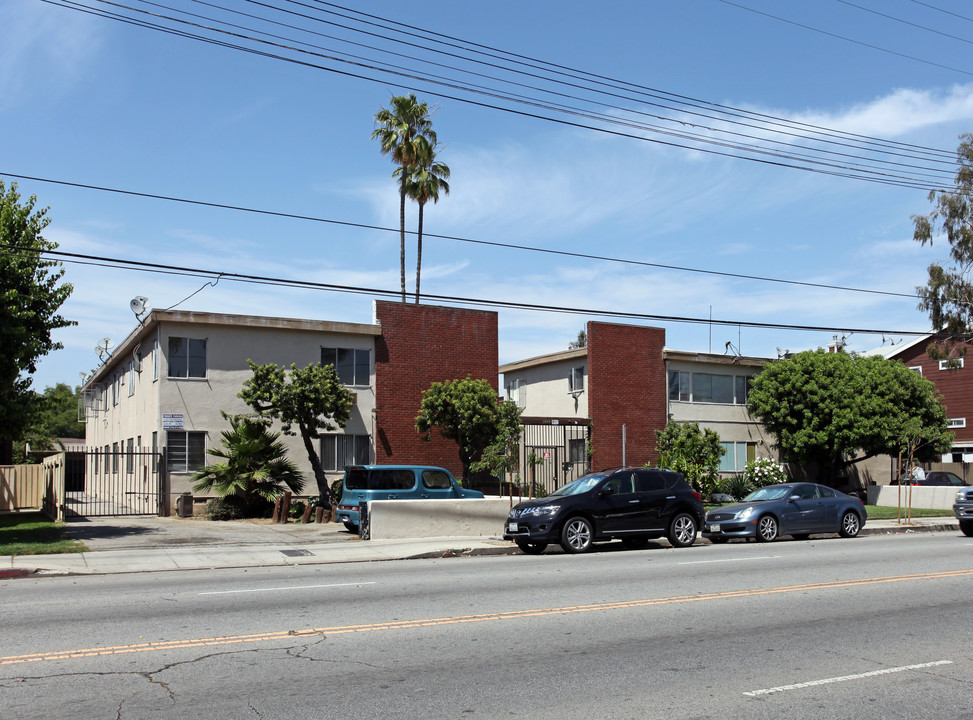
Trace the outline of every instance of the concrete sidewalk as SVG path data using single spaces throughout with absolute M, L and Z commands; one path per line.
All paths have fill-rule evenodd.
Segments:
M 497 537 L 444 537 L 401 540 L 361 541 L 338 524 L 323 525 L 290 523 L 279 525 L 256 521 L 216 522 L 192 519 L 139 517 L 135 518 L 100 518 L 66 524 L 68 535 L 85 543 L 90 550 L 82 553 L 27 556 L 0 556 L 0 579 L 36 575 L 97 574 L 226 568 L 283 566 L 518 553 L 516 546 Z M 875 520 L 862 529 L 862 535 L 889 535 L 919 532 L 959 533 L 957 520 L 949 517 L 915 518 L 911 524 Z

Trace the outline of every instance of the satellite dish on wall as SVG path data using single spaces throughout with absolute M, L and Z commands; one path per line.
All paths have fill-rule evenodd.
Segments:
M 141 324 L 143 315 L 145 315 L 148 309 L 150 301 L 147 297 L 139 295 L 134 298 L 130 301 L 130 308 Z
M 109 349 L 113 344 L 110 338 L 106 337 L 101 339 L 95 347 L 95 351 L 100 360 L 104 361 L 106 356 L 110 356 Z

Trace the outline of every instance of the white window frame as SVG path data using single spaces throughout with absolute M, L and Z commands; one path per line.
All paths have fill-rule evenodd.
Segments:
M 939 370 L 953 370 L 962 369 L 964 366 L 964 358 L 960 357 L 961 358 L 951 358 L 939 361 Z M 952 363 L 958 363 L 958 365 L 952 365 Z
M 951 429 L 956 428 L 966 428 L 966 417 L 960 418 L 949 418 L 947 427 Z
M 584 390 L 584 366 L 580 366 L 571 368 L 568 378 L 569 386 L 568 392 L 571 393 L 580 392 Z
M 520 409 L 526 407 L 526 382 L 524 378 L 512 378 L 510 379 L 505 379 L 505 383 L 506 399 L 515 402 Z
M 922 376 L 923 372 L 922 366 L 909 366 L 909 368 L 908 369 Z

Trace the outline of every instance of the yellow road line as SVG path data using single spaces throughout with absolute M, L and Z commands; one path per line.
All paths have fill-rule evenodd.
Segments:
M 679 596 L 549 608 L 521 610 L 462 616 L 421 619 L 294 630 L 205 638 L 143 643 L 94 648 L 54 651 L 12 656 L 0 656 L 0 665 L 5 665 L 132 653 L 151 652 L 208 646 L 221 646 L 257 642 L 266 642 L 319 636 L 418 628 L 469 623 L 514 620 L 555 615 L 637 608 L 808 591 L 847 588 L 888 583 L 933 580 L 973 575 L 973 569 L 806 584 L 766 588 L 758 588 Z

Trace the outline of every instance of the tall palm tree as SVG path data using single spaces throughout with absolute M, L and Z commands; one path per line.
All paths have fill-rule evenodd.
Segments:
M 416 289 L 415 301 L 418 305 L 420 298 L 420 288 L 424 207 L 427 201 L 432 200 L 434 204 L 438 202 L 440 194 L 448 195 L 450 188 L 447 179 L 450 175 L 450 168 L 443 163 L 437 162 L 435 150 L 430 148 L 428 153 L 419 159 L 419 164 L 410 168 L 406 191 L 409 197 L 416 201 L 419 207 L 418 214 Z M 404 169 L 400 168 L 397 173 Z
M 426 102 L 420 103 L 414 94 L 406 96 L 395 96 L 390 99 L 390 108 L 380 108 L 374 118 L 375 126 L 371 138 L 379 138 L 382 154 L 390 156 L 393 163 L 399 166 L 397 172 L 400 188 L 400 260 L 402 301 L 406 302 L 405 269 L 405 209 L 409 170 L 419 163 L 419 158 L 433 154 L 432 150 L 437 143 L 436 135 L 431 126 L 430 110 Z

